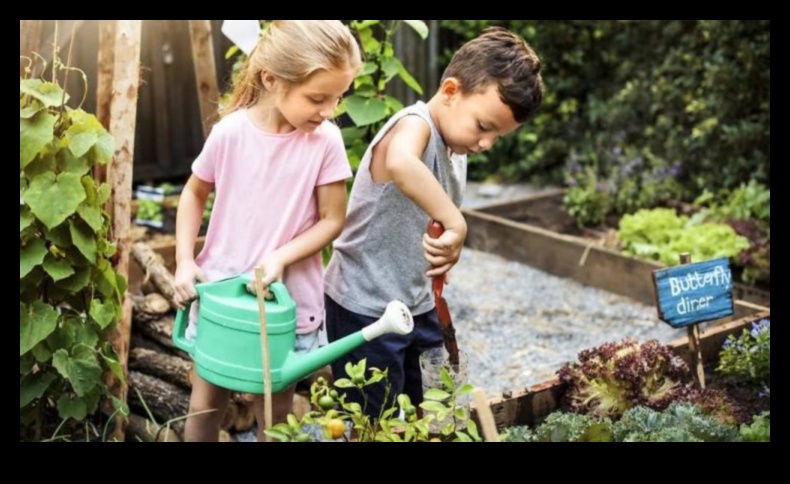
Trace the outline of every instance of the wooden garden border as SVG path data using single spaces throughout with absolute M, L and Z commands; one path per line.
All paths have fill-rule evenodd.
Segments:
M 503 397 L 488 400 L 497 425 L 499 428 L 516 425 L 532 425 L 559 408 L 565 388 L 556 377 L 523 390 L 510 394 L 506 393 Z M 716 361 L 723 343 L 730 334 L 738 333 L 743 329 L 748 327 L 751 323 L 770 316 L 770 310 L 766 310 L 720 325 L 711 327 L 703 331 L 700 340 L 703 361 L 708 362 Z M 667 344 L 688 363 L 690 358 L 688 339 L 684 337 Z M 473 408 L 473 416 L 476 416 Z
M 562 234 L 536 226 L 511 220 L 526 215 L 552 217 L 556 216 L 556 199 L 564 194 L 564 190 L 552 190 L 513 201 L 489 205 L 481 208 L 463 210 L 468 226 L 466 245 L 471 248 L 499 255 L 505 258 L 524 263 L 557 276 L 568 277 L 587 285 L 632 298 L 642 303 L 651 305 L 655 304 L 652 278 L 652 271 L 666 266 L 660 263 L 642 260 L 599 246 L 596 242 L 575 236 Z M 735 294 L 735 317 L 741 317 L 766 308 L 753 302 L 736 298 L 745 296 L 754 302 L 756 294 L 747 294 L 742 285 L 738 285 Z

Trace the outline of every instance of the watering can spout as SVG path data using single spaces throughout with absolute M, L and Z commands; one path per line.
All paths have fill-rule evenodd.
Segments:
M 307 376 L 351 351 L 364 343 L 389 333 L 405 335 L 411 332 L 414 325 L 412 315 L 405 304 L 397 300 L 389 303 L 383 316 L 374 323 L 364 328 L 360 331 L 347 336 L 316 350 L 303 355 L 290 354 L 282 368 L 282 380 L 289 382 L 297 382 Z

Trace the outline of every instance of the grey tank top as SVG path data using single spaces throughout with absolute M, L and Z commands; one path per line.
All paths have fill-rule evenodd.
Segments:
M 334 252 L 325 274 L 325 293 L 346 309 L 359 314 L 374 317 L 382 316 L 389 301 L 397 299 L 406 304 L 414 316 L 433 310 L 434 303 L 430 293 L 430 280 L 424 275 L 430 266 L 423 256 L 422 237 L 426 230 L 429 217 L 422 209 L 408 198 L 391 182 L 377 184 L 371 179 L 370 168 L 373 149 L 390 129 L 404 116 L 417 115 L 431 127 L 431 137 L 421 158 L 457 206 L 461 205 L 465 185 L 466 157 L 454 155 L 452 162 L 447 154 L 447 148 L 431 118 L 426 103 L 419 102 L 396 113 L 378 133 L 364 155 L 358 170 L 351 193 L 345 227 L 334 243 Z

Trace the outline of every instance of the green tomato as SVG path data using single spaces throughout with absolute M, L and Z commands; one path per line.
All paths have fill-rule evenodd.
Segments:
M 325 410 L 329 410 L 335 407 L 335 399 L 328 395 L 324 395 L 319 399 L 318 403 L 319 407 Z

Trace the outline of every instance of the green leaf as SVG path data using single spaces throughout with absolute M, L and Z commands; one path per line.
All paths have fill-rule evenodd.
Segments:
M 46 346 L 46 344 L 36 344 L 30 352 L 34 357 L 38 363 L 42 363 L 47 361 L 52 357 L 52 353 Z
M 80 176 L 72 173 L 61 173 L 57 177 L 52 173 L 44 173 L 33 178 L 28 189 L 25 193 L 25 200 L 35 215 L 40 220 L 49 228 L 57 226 L 74 213 L 79 205 L 86 197 L 85 191 L 80 181 Z
M 365 62 L 360 73 L 357 75 L 371 75 L 378 71 L 378 66 L 376 63 L 372 62 Z
M 456 436 L 460 442 L 471 442 L 473 441 L 467 434 L 462 431 L 456 431 Z
M 102 303 L 99 299 L 95 298 L 91 301 L 90 312 L 91 318 L 98 324 L 101 329 L 104 329 L 114 321 L 116 316 L 115 306 L 111 303 Z
M 58 400 L 57 405 L 58 413 L 61 418 L 72 418 L 76 420 L 83 420 L 87 415 L 87 407 L 85 402 L 82 398 L 73 396 L 74 395 L 63 394 Z
M 79 397 L 84 395 L 100 383 L 102 370 L 95 357 L 94 350 L 86 345 L 81 344 L 74 347 L 73 352 L 73 356 L 69 356 L 66 350 L 61 349 L 56 352 L 53 358 L 53 365 L 61 375 L 69 380 L 74 390 Z
M 334 382 L 334 386 L 338 388 L 354 388 L 355 386 L 350 380 L 346 378 L 342 378 L 335 381 Z
M 94 277 L 94 281 L 99 292 L 107 298 L 116 296 L 120 297 L 120 292 L 117 283 L 116 275 L 112 268 L 107 260 L 102 260 L 98 267 L 99 270 Z
M 45 82 L 39 79 L 20 79 L 20 93 L 34 98 L 39 100 L 47 107 L 60 106 L 64 99 L 64 92 L 58 84 L 50 82 Z M 66 93 L 65 102 L 70 98 Z
M 408 25 L 418 33 L 423 40 L 424 40 L 428 37 L 429 31 L 428 27 L 423 20 L 404 20 L 402 21 Z
M 455 382 L 453 380 L 450 376 L 446 368 L 447 367 L 443 367 L 440 372 L 440 378 L 445 386 L 451 391 L 454 391 L 456 388 Z
M 29 374 L 36 362 L 35 359 L 31 353 L 27 353 L 24 355 L 20 356 L 20 375 L 24 375 Z
M 427 400 L 443 401 L 450 398 L 450 394 L 444 391 L 437 389 L 432 388 L 427 391 L 424 395 L 424 399 Z
M 360 21 L 355 21 L 352 25 L 354 29 L 360 30 L 371 27 L 371 26 L 376 25 L 380 23 L 380 20 L 364 20 Z
M 385 74 L 385 80 L 388 81 L 398 74 L 401 66 L 400 62 L 397 58 L 393 57 L 389 57 L 382 61 L 382 69 Z
M 53 137 L 53 131 L 56 120 L 56 117 L 46 111 L 43 111 L 29 119 L 20 119 L 20 169 L 24 169 L 48 143 L 52 141 Z
M 90 227 L 94 232 L 98 232 L 102 227 L 103 224 L 102 213 L 98 207 L 84 204 L 82 204 L 78 207 L 77 211 L 80 216 Z
M 68 316 L 63 319 L 61 323 L 46 340 L 48 345 L 52 348 L 71 348 L 74 344 L 76 331 L 78 326 L 83 324 L 82 320 L 76 317 Z
M 125 383 L 125 378 L 122 367 L 119 361 L 114 357 L 115 355 L 109 343 L 105 342 L 103 346 L 103 352 L 99 353 L 105 364 L 112 372 L 115 377 L 122 383 Z
M 20 279 L 29 273 L 33 268 L 42 263 L 47 252 L 46 243 L 42 240 L 37 238 L 28 242 L 26 246 L 20 249 Z
M 270 429 L 265 430 L 265 434 L 269 436 L 277 439 L 281 441 L 287 442 L 291 440 L 290 436 L 286 433 L 279 430 L 275 430 L 274 428 Z
M 108 201 L 111 195 L 111 190 L 108 183 L 102 183 L 98 190 L 98 204 L 101 205 Z
M 94 330 L 95 326 L 83 323 L 79 325 L 76 329 L 75 336 L 75 343 L 83 345 L 90 348 L 95 348 L 97 345 L 99 340 L 99 336 L 95 329 Z
M 230 47 L 227 50 L 225 54 L 225 60 L 227 60 L 234 56 L 236 53 L 240 51 L 240 48 L 236 45 L 235 44 Z
M 57 160 L 55 154 L 49 150 L 50 145 L 47 145 L 24 169 L 23 174 L 31 180 L 39 175 L 52 172 L 56 173 L 60 171 L 57 166 Z
M 33 103 L 20 109 L 20 119 L 29 119 L 44 108 L 43 106 L 37 103 Z
M 362 97 L 355 94 L 346 98 L 347 111 L 353 122 L 358 126 L 363 126 L 371 124 L 381 120 L 387 116 L 386 105 L 383 101 L 376 99 Z
M 20 303 L 20 356 L 30 351 L 33 347 L 52 333 L 57 326 L 58 312 L 51 306 L 40 301 L 35 301 L 32 305 L 28 306 L 24 304 Z
M 88 227 L 83 224 L 70 221 L 70 231 L 73 243 L 90 263 L 96 263 L 97 249 L 95 235 Z
M 91 170 L 91 164 L 87 156 L 75 157 L 69 149 L 60 149 L 57 154 L 57 160 L 60 171 L 72 173 L 82 176 L 88 174 Z
M 402 64 L 398 61 L 399 66 L 398 73 L 402 80 L 412 89 L 418 94 L 421 95 L 423 94 L 423 90 L 419 83 L 415 80 Z
M 467 430 L 474 440 L 479 441 L 481 440 L 477 427 L 476 423 L 472 420 L 471 419 L 467 421 Z
M 56 282 L 74 274 L 74 270 L 69 262 L 64 259 L 58 258 L 48 252 L 43 262 L 43 268 L 50 276 Z
M 456 395 L 459 396 L 463 396 L 469 394 L 474 389 L 473 385 L 466 383 L 468 384 L 464 384 L 457 392 Z
M 53 245 L 54 245 L 60 249 L 66 249 L 72 246 L 72 242 L 68 223 L 63 223 L 49 230 L 45 227 L 43 231 L 46 239 Z
M 425 401 L 420 403 L 420 407 L 428 411 L 435 412 L 444 412 L 448 409 L 442 404 L 436 401 Z
M 387 106 L 392 112 L 396 112 L 401 110 L 404 106 L 402 102 L 395 98 L 386 94 L 384 97 L 384 101 Z
M 31 402 L 41 397 L 52 382 L 57 377 L 53 374 L 48 372 L 40 372 L 23 382 L 20 386 L 20 408 L 22 408 Z
M 456 408 L 453 413 L 454 417 L 461 420 L 465 420 L 468 418 L 467 415 L 466 410 L 463 408 Z
M 98 140 L 94 147 L 95 161 L 100 164 L 105 164 L 112 160 L 115 148 L 115 141 L 112 135 L 105 131 L 98 135 Z
M 75 293 L 83 289 L 90 281 L 90 269 L 86 268 L 76 269 L 76 273 L 72 276 L 64 280 L 59 282 L 58 286 L 63 289 L 72 293 Z
M 98 141 L 99 135 L 105 131 L 103 127 L 95 117 L 80 109 L 69 112 L 71 123 L 64 136 L 70 150 L 77 159 L 86 154 Z
M 31 212 L 27 205 L 20 205 L 20 233 L 25 229 L 31 225 L 35 219 L 35 216 Z

